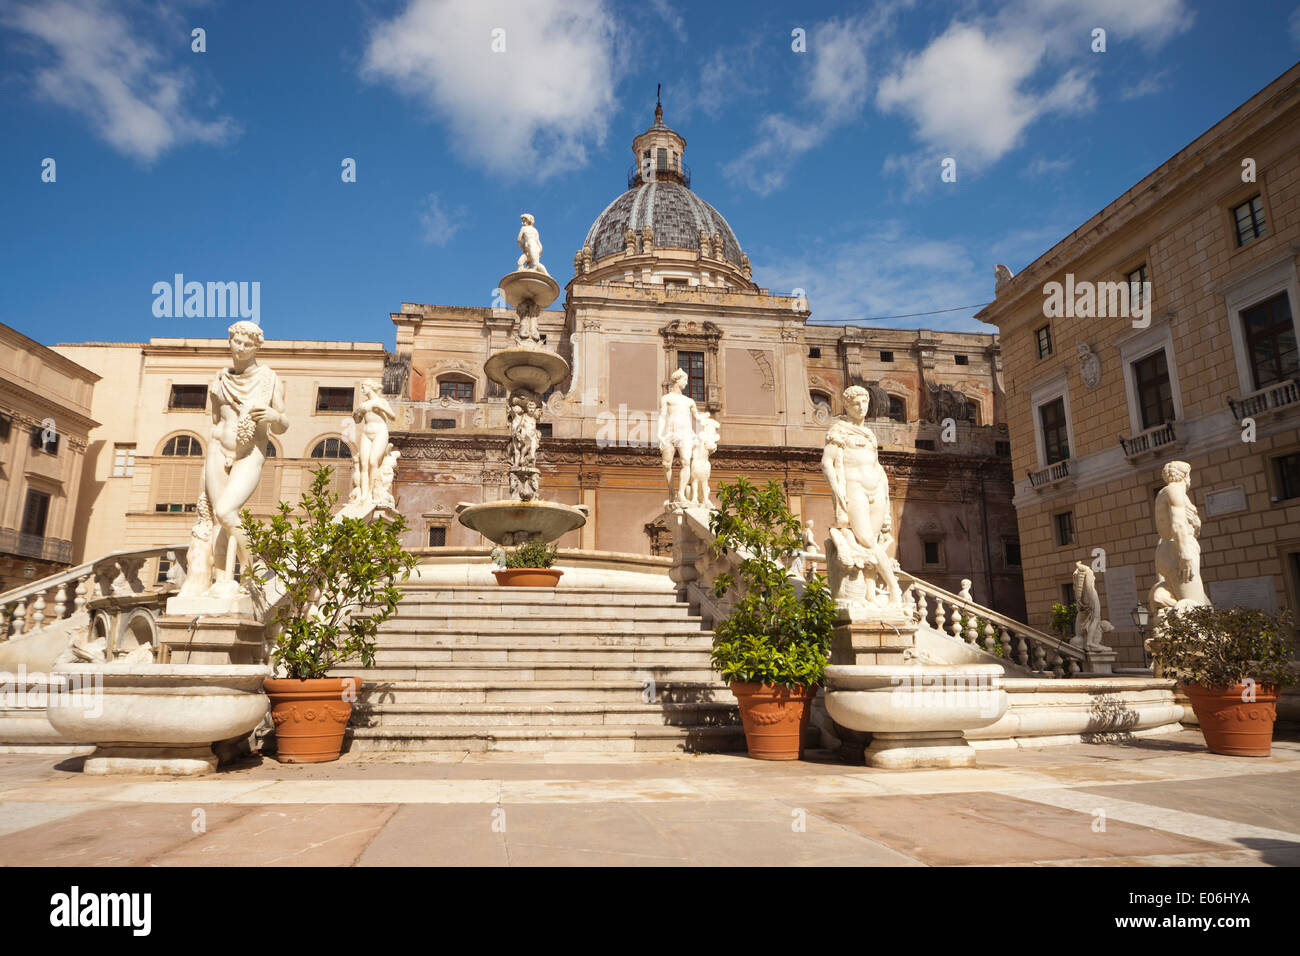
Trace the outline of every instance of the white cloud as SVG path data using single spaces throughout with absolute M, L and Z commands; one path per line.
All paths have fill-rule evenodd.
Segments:
M 369 35 L 362 71 L 367 79 L 384 82 L 419 100 L 450 126 L 448 146 L 467 160 L 498 173 L 542 179 L 562 169 L 585 164 L 588 144 L 603 142 L 616 105 L 613 90 L 621 73 L 617 24 L 602 0 L 477 0 L 472 4 L 449 0 L 411 0 L 400 14 L 376 24 Z M 504 30 L 505 52 L 492 52 L 493 30 Z
M 901 114 L 911 121 L 925 150 L 955 157 L 969 171 L 978 173 L 1021 144 L 1027 127 L 1046 116 L 1082 113 L 1096 106 L 1091 76 L 1101 57 L 1124 57 L 1115 45 L 1131 39 L 1152 50 L 1189 26 L 1193 16 L 1181 0 L 1151 0 L 1141 3 L 1117 0 L 1020 0 L 991 17 L 953 22 L 921 51 L 905 56 L 877 88 L 876 105 L 883 111 Z M 1091 30 L 1099 25 L 1107 30 L 1107 54 L 1090 53 Z
M 1135 82 L 1125 85 L 1121 90 L 1120 97 L 1122 101 L 1127 101 L 1158 93 L 1166 88 L 1166 81 L 1170 71 L 1166 69 L 1153 74 L 1146 74 Z
M 1300 45 L 1300 6 L 1290 15 L 1288 22 L 1288 27 L 1292 40 L 1298 45 Z
M 680 42 L 685 42 L 688 37 L 684 21 L 680 15 L 667 0 L 649 0 L 649 9 L 672 30 Z
M 150 163 L 171 148 L 189 142 L 221 142 L 238 132 L 229 116 L 206 121 L 194 117 L 186 101 L 192 82 L 188 69 L 171 64 L 162 47 L 146 37 L 119 12 L 100 0 L 45 0 L 39 3 L 10 4 L 0 11 L 0 23 L 39 42 L 49 53 L 30 76 L 38 96 L 82 114 L 102 138 L 120 153 Z
M 466 211 L 462 208 L 447 209 L 437 193 L 429 193 L 419 213 L 423 241 L 431 245 L 442 246 L 446 245 L 460 229 Z

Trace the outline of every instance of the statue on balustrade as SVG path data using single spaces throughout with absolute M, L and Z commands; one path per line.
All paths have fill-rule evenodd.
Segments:
M 1113 625 L 1101 617 L 1100 601 L 1095 582 L 1095 574 L 1090 566 L 1081 561 L 1076 563 L 1073 581 L 1077 610 L 1074 627 L 1074 636 L 1070 643 L 1083 650 L 1107 649 L 1102 638 L 1103 633 L 1113 631 Z
M 241 527 L 241 513 L 260 481 L 270 434 L 284 434 L 290 422 L 284 412 L 284 387 L 274 371 L 256 360 L 264 339 L 260 326 L 244 319 L 228 328 L 231 366 L 219 372 L 208 387 L 212 425 L 204 466 L 203 489 L 199 499 L 189 555 L 189 571 L 180 596 L 232 597 L 241 589 L 234 576 L 236 560 L 246 569 L 253 565 Z
M 1201 553 L 1198 538 L 1202 522 L 1190 496 L 1191 468 L 1187 462 L 1171 461 L 1164 466 L 1162 473 L 1165 485 L 1156 496 L 1154 507 L 1155 524 L 1159 538 L 1155 555 L 1156 582 L 1149 595 L 1149 608 L 1158 614 L 1170 608 L 1182 609 L 1210 604 L 1201 575 Z
M 852 386 L 844 391 L 845 416 L 833 422 L 827 432 L 822 465 L 831 490 L 835 515 L 826 544 L 828 575 L 833 598 L 846 603 L 902 608 L 902 596 L 896 573 L 897 563 L 888 552 L 893 542 L 888 479 L 878 457 L 878 443 L 873 431 L 865 424 L 870 406 L 870 392 L 859 386 Z

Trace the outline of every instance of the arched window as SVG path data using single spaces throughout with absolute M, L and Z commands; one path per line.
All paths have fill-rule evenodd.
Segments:
M 475 381 L 471 378 L 463 375 L 454 374 L 452 375 L 444 375 L 438 378 L 438 397 L 464 402 L 474 402 Z
M 164 456 L 190 457 L 203 455 L 201 444 L 197 438 L 189 435 L 177 435 L 168 440 L 160 453 Z
M 268 440 L 265 451 L 265 457 L 270 458 L 274 458 L 278 456 L 278 452 L 273 442 Z
M 892 420 L 905 423 L 907 421 L 906 404 L 905 399 L 894 395 L 890 395 L 888 417 Z
M 352 455 L 351 450 L 341 438 L 326 438 L 316 444 L 311 453 L 311 458 L 324 459 L 350 459 Z

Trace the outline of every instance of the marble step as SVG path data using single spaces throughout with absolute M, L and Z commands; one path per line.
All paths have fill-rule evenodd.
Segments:
M 552 647 L 572 644 L 587 647 L 665 647 L 701 649 L 707 653 L 712 647 L 713 632 L 696 630 L 690 632 L 636 631 L 630 630 L 573 634 L 557 628 L 535 631 L 478 632 L 455 630 L 389 630 L 381 628 L 376 638 L 377 646 L 383 648 L 407 647 L 435 649 L 464 646 L 494 648 L 509 645 L 513 646 Z
M 470 645 L 435 646 L 400 644 L 378 645 L 375 660 L 378 667 L 422 666 L 436 663 L 497 662 L 537 663 L 570 662 L 644 663 L 651 665 L 707 665 L 711 659 L 708 646 L 694 647 L 619 646 L 586 642 L 566 642 L 555 646 L 520 645 L 510 644 L 490 646 Z
M 400 613 L 381 624 L 380 633 L 452 631 L 482 633 L 557 631 L 578 634 L 596 634 L 632 630 L 669 634 L 699 634 L 703 628 L 699 619 L 672 619 L 580 618 L 551 619 L 529 616 L 515 618 L 426 616 Z
M 645 687 L 643 680 L 603 680 L 598 683 L 588 680 L 556 679 L 517 680 L 499 678 L 487 680 L 382 680 L 374 676 L 374 670 L 356 671 L 363 679 L 358 702 L 362 706 L 426 704 L 512 704 L 605 703 L 637 704 L 641 702 Z M 715 674 L 710 680 L 655 680 L 655 703 L 687 703 L 700 702 L 734 704 L 735 700 L 727 685 L 718 681 Z
M 598 727 L 469 727 L 447 726 L 405 727 L 359 727 L 349 730 L 346 748 L 352 751 L 446 752 L 451 751 L 540 751 L 631 752 L 710 752 L 743 750 L 745 746 L 743 727 L 729 726 L 692 727 L 633 725 L 606 725 Z
M 594 681 L 645 680 L 652 677 L 657 680 L 693 680 L 708 681 L 715 675 L 705 657 L 698 663 L 611 662 L 607 661 L 573 662 L 554 661 L 542 662 L 479 662 L 435 661 L 397 665 L 381 665 L 365 670 L 349 666 L 332 670 L 328 676 L 362 676 L 365 681 L 418 680 L 469 681 L 512 680 L 577 680 Z
M 689 617 L 689 605 L 672 599 L 661 602 L 642 599 L 628 601 L 612 600 L 594 596 L 583 601 L 564 600 L 546 600 L 531 602 L 518 600 L 502 601 L 451 599 L 437 599 L 423 600 L 407 593 L 400 602 L 399 609 L 414 613 L 445 613 L 463 616 L 537 614 L 543 616 L 585 616 L 592 613 L 607 615 L 640 615 L 656 617 Z
M 354 727 L 415 727 L 436 726 L 481 727 L 649 725 L 654 726 L 729 726 L 739 722 L 739 713 L 734 702 L 658 703 L 654 704 L 599 701 L 582 702 L 540 703 L 518 702 L 502 704 L 462 703 L 402 704 L 357 704 L 350 724 Z

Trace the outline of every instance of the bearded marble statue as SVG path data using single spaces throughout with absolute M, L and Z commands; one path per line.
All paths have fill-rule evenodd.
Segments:
M 840 602 L 902 608 L 902 595 L 895 571 L 897 564 L 887 551 L 893 543 L 888 479 L 878 457 L 878 443 L 873 431 L 865 424 L 870 404 L 870 394 L 858 385 L 844 390 L 845 416 L 833 422 L 827 432 L 822 463 L 831 491 L 835 515 L 825 547 L 831 593 Z

